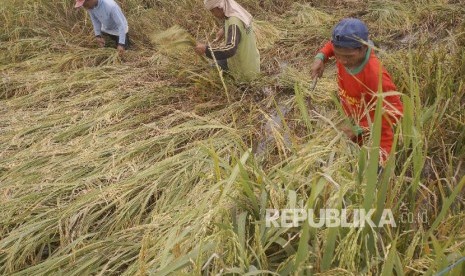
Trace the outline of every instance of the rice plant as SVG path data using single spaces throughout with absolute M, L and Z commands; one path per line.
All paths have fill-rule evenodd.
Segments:
M 179 47 L 180 48 L 184 46 L 188 46 L 195 47 L 195 39 L 185 30 L 178 26 L 174 26 L 160 33 L 154 34 L 151 38 L 152 42 L 156 44 L 164 50 L 168 52 L 171 51 L 179 51 Z
M 83 10 L 73 10 L 72 1 L 29 1 L 5 0 L 0 7 L 0 115 L 0 274 L 5 275 L 437 275 L 462 275 L 465 270 L 464 200 L 465 170 L 465 84 L 463 78 L 465 67 L 463 18 L 458 16 L 461 6 L 457 1 L 319 1 L 240 1 L 255 17 L 255 28 L 262 61 L 263 76 L 252 83 L 239 85 L 190 51 L 194 40 L 208 40 L 218 25 L 203 7 L 202 0 L 165 1 L 145 0 L 118 0 L 128 18 L 134 46 L 121 57 L 111 48 L 99 49 L 94 45 L 90 20 Z M 384 47 L 377 50 L 396 83 L 404 104 L 404 117 L 396 129 L 396 146 L 382 173 L 378 175 L 378 157 L 380 101 L 371 135 L 363 146 L 350 142 L 337 126 L 346 119 L 338 107 L 335 67 L 332 62 L 313 90 L 309 70 L 318 47 L 330 37 L 331 29 L 340 18 L 359 12 L 366 7 L 367 13 L 360 13 L 376 38 L 379 34 Z M 378 223 L 385 209 L 391 210 L 396 226 L 370 227 L 311 227 L 310 222 L 321 218 L 319 210 L 332 209 L 354 216 L 356 210 L 374 209 L 371 218 Z M 312 209 L 311 217 L 303 217 L 299 226 L 281 227 L 268 223 L 271 210 Z M 403 43 L 404 35 L 412 35 L 412 43 Z

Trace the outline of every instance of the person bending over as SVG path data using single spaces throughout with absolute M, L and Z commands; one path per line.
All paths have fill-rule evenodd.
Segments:
M 233 0 L 205 0 L 204 3 L 206 8 L 218 19 L 224 22 L 224 27 L 218 31 L 215 41 L 220 41 L 224 36 L 225 40 L 225 46 L 215 48 L 211 48 L 203 43 L 197 43 L 194 51 L 200 55 L 205 55 L 209 58 L 215 58 L 222 69 L 226 70 L 238 80 L 243 81 L 249 81 L 255 79 L 260 72 L 260 56 L 256 44 L 256 40 L 252 24 L 252 16 L 243 7 Z
M 130 43 L 128 35 L 128 23 L 121 9 L 114 0 L 76 0 L 75 7 L 76 8 L 84 7 L 90 16 L 92 23 L 97 43 L 101 47 L 105 47 L 106 43 L 105 37 L 115 42 L 119 54 L 123 54 L 126 49 L 128 48 Z

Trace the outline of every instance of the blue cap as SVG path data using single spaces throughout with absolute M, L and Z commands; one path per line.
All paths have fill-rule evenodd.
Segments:
M 334 46 L 345 48 L 356 48 L 360 47 L 365 44 L 361 41 L 368 42 L 368 28 L 361 20 L 353 18 L 346 18 L 339 22 L 335 27 L 332 34 L 332 42 Z

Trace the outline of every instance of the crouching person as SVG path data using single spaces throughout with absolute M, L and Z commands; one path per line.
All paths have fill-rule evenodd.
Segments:
M 92 22 L 97 43 L 101 47 L 105 47 L 106 43 L 105 37 L 114 42 L 119 53 L 119 54 L 123 54 L 126 49 L 128 49 L 130 43 L 128 35 L 128 23 L 121 9 L 114 0 L 76 0 L 75 7 L 76 8 L 84 7 L 89 14 Z
M 243 7 L 233 0 L 204 0 L 205 7 L 218 19 L 224 22 L 224 27 L 218 31 L 215 41 L 220 41 L 223 37 L 225 40 L 225 46 L 216 48 L 211 48 L 205 44 L 201 43 L 197 43 L 195 50 L 199 55 L 205 55 L 209 58 L 215 59 L 223 70 L 226 70 L 239 81 L 249 81 L 255 79 L 260 72 L 260 57 L 252 24 L 252 16 Z

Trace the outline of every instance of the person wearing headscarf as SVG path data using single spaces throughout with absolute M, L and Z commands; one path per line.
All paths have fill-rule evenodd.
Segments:
M 217 62 L 224 70 L 228 70 L 232 76 L 241 81 L 250 81 L 257 77 L 260 72 L 260 57 L 256 42 L 252 21 L 253 19 L 252 15 L 234 0 L 204 0 L 205 7 L 218 19 L 224 21 L 224 28 L 218 32 L 215 42 L 225 37 L 225 45 L 220 47 L 211 47 L 201 43 L 196 43 L 195 52 L 201 55 L 205 55 L 209 58 L 214 58 Z

